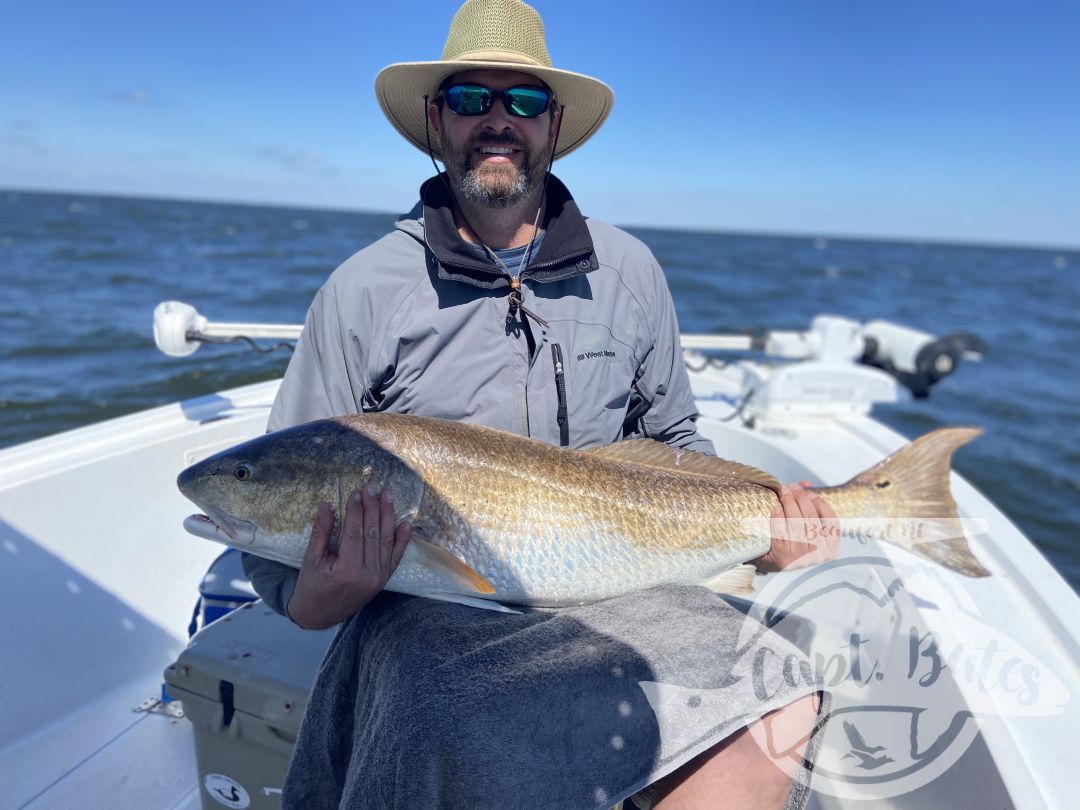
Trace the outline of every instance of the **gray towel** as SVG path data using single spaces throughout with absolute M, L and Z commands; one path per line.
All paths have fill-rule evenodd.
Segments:
M 704 588 L 665 586 L 582 607 L 510 615 L 385 592 L 341 627 L 317 676 L 284 789 L 283 808 L 559 808 L 606 808 L 644 788 L 766 713 L 820 689 L 806 680 L 811 670 L 795 646 L 771 632 L 746 633 L 743 612 Z M 806 802 L 807 779 L 797 778 L 787 805 L 797 808 Z M 809 760 L 821 734 L 810 742 Z

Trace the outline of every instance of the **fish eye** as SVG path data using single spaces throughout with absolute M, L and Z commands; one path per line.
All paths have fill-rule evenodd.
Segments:
M 234 471 L 234 477 L 239 481 L 248 481 L 253 477 L 254 471 L 252 465 L 246 462 L 239 463 Z

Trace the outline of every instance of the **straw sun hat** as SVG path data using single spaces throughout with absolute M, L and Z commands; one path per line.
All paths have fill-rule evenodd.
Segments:
M 384 68 L 376 78 L 375 89 L 381 108 L 393 126 L 411 143 L 426 153 L 424 95 L 434 98 L 442 81 L 452 74 L 471 70 L 492 69 L 522 71 L 537 77 L 551 88 L 559 105 L 565 107 L 555 157 L 562 157 L 580 146 L 597 131 L 610 112 L 614 100 L 612 90 L 601 81 L 581 74 L 554 68 L 546 47 L 542 20 L 536 10 L 519 0 L 467 0 L 453 17 L 441 61 L 398 63 Z M 436 158 L 442 158 L 436 134 L 432 132 L 432 149 Z

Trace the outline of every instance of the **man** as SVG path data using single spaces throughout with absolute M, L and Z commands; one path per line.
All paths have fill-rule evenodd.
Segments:
M 618 229 L 583 218 L 565 186 L 549 173 L 551 162 L 581 145 L 602 125 L 614 102 L 610 89 L 595 79 L 551 67 L 538 14 L 519 0 L 468 0 L 454 16 L 442 61 L 391 65 L 380 73 L 375 86 L 382 109 L 398 131 L 446 169 L 421 187 L 421 200 L 393 232 L 344 263 L 317 294 L 270 417 L 270 429 L 349 412 L 390 411 L 476 422 L 577 449 L 645 436 L 682 448 L 713 452 L 694 427 L 697 415 L 682 359 L 674 310 L 662 272 L 646 247 Z M 454 771 L 439 729 L 425 733 L 419 773 L 378 776 L 399 766 L 417 724 L 446 713 L 451 730 L 467 722 L 452 708 L 471 681 L 449 668 L 445 695 L 414 722 L 373 739 L 371 729 L 388 722 L 398 689 L 427 693 L 431 688 L 386 677 L 378 668 L 400 666 L 413 680 L 441 663 L 434 652 L 444 633 L 468 636 L 437 654 L 456 657 L 475 645 L 481 683 L 506 683 L 478 708 L 523 707 L 511 724 L 545 723 L 527 715 L 529 702 L 490 651 L 528 641 L 525 651 L 556 655 L 580 640 L 586 650 L 618 635 L 590 614 L 576 629 L 532 615 L 519 624 L 427 600 L 376 597 L 400 560 L 411 529 L 397 522 L 388 493 L 354 492 L 341 522 L 339 551 L 330 550 L 335 517 L 321 504 L 301 571 L 247 556 L 244 565 L 265 602 L 305 628 L 344 624 L 317 681 L 286 787 L 286 804 L 398 806 L 566 806 L 588 793 L 590 807 L 619 799 L 651 780 L 657 783 L 635 801 L 660 807 L 715 807 L 718 794 L 741 806 L 778 806 L 805 796 L 765 755 L 739 720 L 717 720 L 715 741 L 664 774 L 653 767 L 656 728 L 610 737 L 622 758 L 590 767 L 615 776 L 609 788 L 574 784 L 582 756 L 560 742 L 507 751 L 514 741 L 499 742 L 494 753 L 452 754 L 469 776 Z M 804 684 L 757 704 L 753 719 L 769 712 L 769 734 L 805 741 L 816 711 L 815 688 Z M 786 489 L 775 516 L 782 527 L 806 520 L 817 533 L 836 516 L 820 499 L 795 486 Z M 836 548 L 797 545 L 783 527 L 757 567 L 767 570 L 826 559 Z M 538 678 L 536 703 L 564 704 L 563 686 L 580 678 L 586 692 L 596 680 L 585 666 Z M 535 769 L 550 752 L 564 786 L 514 775 L 515 758 L 527 756 Z M 651 672 L 646 649 L 665 640 L 634 640 L 626 655 Z M 749 696 L 733 700 L 744 714 Z M 712 601 L 698 612 L 719 610 Z

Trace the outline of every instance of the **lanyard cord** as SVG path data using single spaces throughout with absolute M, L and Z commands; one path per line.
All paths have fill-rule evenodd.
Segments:
M 510 278 L 511 290 L 508 297 L 511 308 L 519 309 L 529 317 L 544 327 L 548 327 L 548 322 L 524 306 L 520 275 L 523 268 L 527 268 L 538 232 L 538 223 L 543 204 L 543 197 L 533 224 L 533 236 L 519 265 L 517 274 L 512 274 L 505 262 L 493 251 L 485 245 L 483 245 L 489 254 L 503 269 Z

